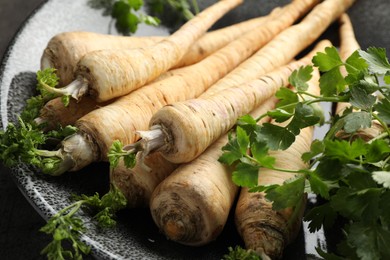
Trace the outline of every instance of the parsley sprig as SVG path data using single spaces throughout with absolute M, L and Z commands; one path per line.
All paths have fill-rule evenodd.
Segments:
M 37 88 L 40 93 L 40 95 L 36 97 L 32 97 L 41 99 L 45 102 L 46 102 L 57 97 L 61 96 L 62 101 L 65 106 L 68 106 L 70 100 L 71 94 L 68 93 L 59 88 L 57 88 L 59 79 L 56 73 L 56 69 L 54 68 L 45 68 L 47 69 L 37 71 L 37 82 L 38 80 Z
M 0 158 L 6 167 L 12 167 L 22 162 L 36 167 L 42 170 L 43 173 L 48 174 L 55 174 L 62 161 L 62 156 L 56 151 L 47 150 L 44 147 L 48 140 L 54 140 L 72 134 L 76 131 L 76 128 L 72 126 L 67 126 L 67 127 L 45 133 L 40 127 L 33 123 L 25 123 L 20 116 L 18 124 L 9 123 L 5 131 L 0 131 Z
M 262 258 L 255 252 L 251 250 L 246 250 L 239 246 L 235 246 L 237 247 L 229 247 L 228 249 L 228 253 L 223 256 L 223 259 L 226 260 L 261 260 Z
M 108 157 L 110 165 L 110 168 L 114 169 L 115 168 L 119 165 L 120 159 L 123 158 L 124 165 L 128 168 L 132 168 L 135 166 L 136 162 L 136 147 L 138 143 L 133 144 L 125 146 L 124 146 L 122 142 L 118 140 L 114 140 L 112 144 L 108 153 Z
M 141 11 L 141 9 L 144 5 L 144 0 L 89 0 L 88 4 L 91 8 L 98 9 L 103 9 L 103 15 L 105 16 L 110 15 L 115 23 L 115 26 L 119 33 L 126 35 L 130 35 L 136 33 L 138 29 L 139 24 L 144 24 L 152 26 L 157 26 L 160 24 L 160 20 L 156 17 L 148 15 Z
M 102 9 L 104 16 L 110 15 L 115 23 L 115 26 L 118 32 L 124 35 L 130 35 L 136 33 L 140 24 L 144 24 L 152 26 L 158 26 L 162 22 L 171 27 L 177 27 L 194 17 L 199 11 L 199 7 L 196 0 L 145 0 L 147 1 L 139 0 L 89 0 L 88 3 L 91 8 L 98 9 Z M 147 11 L 150 15 L 142 11 L 141 7 L 146 7 Z
M 125 197 L 121 191 L 112 184 L 108 193 L 107 193 L 100 198 L 98 192 L 91 196 L 83 195 L 78 196 L 74 194 L 73 198 L 74 202 L 60 210 L 48 220 L 47 224 L 39 230 L 52 236 L 53 240 L 40 252 L 46 255 L 50 259 L 82 259 L 82 256 L 90 253 L 90 247 L 81 240 L 81 234 L 87 231 L 83 221 L 77 214 L 82 208 L 95 212 L 93 218 L 97 223 L 99 227 L 106 228 L 110 228 L 116 225 L 115 214 L 120 210 L 126 207 L 127 201 Z M 64 248 L 64 243 L 70 242 L 73 250 L 74 251 Z
M 322 227 L 331 228 L 342 218 L 342 231 L 344 235 L 339 241 L 336 252 L 323 252 L 318 248 L 319 254 L 325 258 L 378 259 L 390 258 L 390 251 L 386 245 L 390 244 L 390 209 L 387 205 L 390 198 L 390 132 L 388 126 L 390 122 L 390 68 L 385 49 L 370 47 L 366 51 L 360 50 L 353 53 L 346 61 L 342 61 L 336 48 L 330 46 L 322 53 L 318 53 L 312 60 L 313 65 L 303 67 L 293 73 L 290 78 L 290 83 L 295 86 L 295 90 L 283 88 L 276 94 L 280 101 L 275 109 L 265 114 L 278 122 L 290 121 L 283 127 L 269 123 L 260 126 L 256 124 L 258 120 L 247 116 L 241 118 L 224 149 L 219 161 L 236 166 L 232 178 L 237 185 L 249 187 L 251 191 L 265 191 L 267 198 L 273 202 L 273 209 L 278 210 L 295 205 L 307 192 L 314 193 L 325 201 L 312 209 L 305 215 L 305 220 L 309 222 L 309 231 L 315 231 Z M 302 128 L 322 123 L 320 113 L 312 106 L 320 102 L 347 102 L 352 105 L 340 115 L 335 115 L 329 121 L 330 129 L 322 140 L 314 140 L 310 151 L 302 155 L 302 160 L 309 163 L 309 168 L 296 171 L 296 177 L 287 181 L 282 185 L 256 186 L 260 167 L 289 172 L 289 169 L 275 169 L 273 158 L 269 156 L 268 150 L 286 149 L 292 144 Z M 314 96 L 306 93 L 307 85 L 313 66 L 317 67 L 321 72 L 320 82 L 321 96 Z M 382 132 L 370 140 L 363 139 L 361 132 L 378 124 Z M 342 75 L 340 68 L 345 68 L 347 76 Z
M 62 156 L 56 151 L 49 150 L 53 144 L 57 143 L 64 138 L 75 133 L 78 130 L 72 126 L 60 127 L 57 129 L 49 131 L 44 131 L 45 123 L 39 124 L 34 121 L 39 115 L 41 109 L 45 103 L 53 97 L 52 94 L 46 91 L 47 87 L 51 88 L 57 85 L 58 79 L 54 69 L 47 69 L 37 72 L 37 89 L 41 93 L 27 100 L 26 105 L 15 123 L 10 122 L 5 129 L 0 130 L 0 160 L 8 167 L 12 167 L 22 162 L 41 169 L 43 173 L 55 175 L 61 164 Z

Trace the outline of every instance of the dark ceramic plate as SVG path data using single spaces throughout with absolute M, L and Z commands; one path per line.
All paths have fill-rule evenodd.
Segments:
M 1 128 L 5 128 L 8 122 L 14 122 L 17 114 L 22 110 L 26 99 L 35 94 L 35 73 L 39 68 L 40 57 L 49 39 L 56 34 L 65 31 L 81 30 L 105 33 L 116 33 L 109 18 L 101 15 L 101 11 L 92 9 L 88 4 L 88 0 L 74 0 L 70 1 L 52 0 L 42 5 L 25 23 L 10 45 L 0 68 L 1 118 Z M 243 244 L 236 232 L 231 217 L 223 232 L 217 240 L 209 245 L 197 248 L 182 246 L 168 240 L 158 232 L 147 209 L 125 210 L 118 215 L 118 225 L 115 229 L 104 230 L 96 229 L 89 217 L 85 215 L 81 215 L 89 229 L 81 238 L 91 246 L 93 256 L 104 259 L 220 259 L 230 246 Z M 70 202 L 69 197 L 71 193 L 80 194 L 106 193 L 108 186 L 108 166 L 102 162 L 90 166 L 79 172 L 68 174 L 55 178 L 40 174 L 30 167 L 23 165 L 12 169 L 11 173 L 15 181 L 24 194 L 45 220 Z M 390 2 L 386 0 L 381 1 L 377 0 L 366 1 L 360 0 L 352 8 L 349 12 L 355 25 L 356 33 L 363 49 L 369 46 L 386 47 L 390 44 L 390 37 L 385 30 L 389 21 Z M 285 254 L 285 259 L 316 259 L 315 247 L 320 247 L 326 251 L 330 243 L 326 241 L 323 231 L 313 234 L 308 233 L 305 222 L 296 241 L 287 248 Z M 246 3 L 230 13 L 217 23 L 216 27 L 227 25 L 244 19 L 266 14 L 275 6 L 289 2 L 290 1 L 274 1 L 246 0 Z M 169 30 L 165 28 L 156 29 L 142 25 L 137 35 L 167 35 Z M 337 43 L 337 33 L 333 25 L 324 35 Z M 207 6 L 211 1 L 201 1 L 201 5 Z

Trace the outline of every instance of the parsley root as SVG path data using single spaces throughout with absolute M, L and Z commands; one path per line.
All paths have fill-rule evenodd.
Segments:
M 199 38 L 221 17 L 226 13 L 238 5 L 242 3 L 242 0 L 221 0 L 201 12 L 186 23 L 172 35 L 153 45 L 140 48 L 115 50 L 100 50 L 86 53 L 79 61 L 75 72 L 74 81 L 67 86 L 61 88 L 51 89 L 59 95 L 66 95 L 78 99 L 85 95 L 90 95 L 99 102 L 107 101 L 107 100 L 127 94 L 139 88 L 157 77 L 174 66 L 185 54 L 191 45 Z
M 212 144 L 204 153 L 194 160 L 180 166 L 164 180 L 159 184 L 153 193 L 150 202 L 150 209 L 154 221 L 163 234 L 169 239 L 182 244 L 196 246 L 204 245 L 214 240 L 219 236 L 225 225 L 230 211 L 239 189 L 232 181 L 231 176 L 232 168 L 217 161 L 222 152 L 222 148 L 226 143 L 228 138 L 227 133 Z M 272 98 L 262 104 L 250 114 L 256 117 L 265 113 L 274 107 L 276 100 Z
M 151 83 L 125 96 L 119 98 L 111 104 L 89 113 L 78 120 L 76 126 L 81 130 L 76 136 L 68 138 L 66 142 L 71 143 L 75 140 L 80 143 L 80 138 L 90 140 L 82 142 L 86 146 L 69 150 L 61 148 L 64 156 L 74 161 L 75 166 L 68 170 L 75 171 L 94 161 L 107 160 L 107 154 L 114 140 L 118 140 L 124 144 L 131 146 L 140 138 L 136 131 L 147 130 L 150 118 L 163 106 L 177 102 L 197 97 L 214 83 L 249 57 L 281 30 L 291 24 L 303 11 L 312 6 L 314 0 L 305 0 L 303 5 L 301 1 L 295 1 L 281 12 L 290 11 L 290 14 L 265 22 L 263 26 L 253 29 L 194 65 L 170 71 L 170 76 Z M 94 152 L 80 153 L 84 148 Z M 83 155 L 79 160 L 75 155 Z M 91 155 L 87 161 L 86 154 Z M 111 127 L 118 124 L 122 127 Z M 64 141 L 63 146 L 68 146 Z
M 149 152 L 158 151 L 166 158 L 170 161 L 177 163 L 189 162 L 201 154 L 208 146 L 231 128 L 235 123 L 238 117 L 248 113 L 267 99 L 274 95 L 279 88 L 287 85 L 288 78 L 292 71 L 298 67 L 309 63 L 314 54 L 329 44 L 329 41 L 322 41 L 306 56 L 300 60 L 281 67 L 270 73 L 260 78 L 239 86 L 230 88 L 205 98 L 198 98 L 175 103 L 164 107 L 154 114 L 150 121 L 150 125 L 154 128 L 147 132 L 140 132 L 142 139 L 139 141 L 144 148 L 143 154 L 148 154 Z
M 50 130 L 55 129 L 60 126 L 60 127 L 64 127 L 68 125 L 74 125 L 76 121 L 80 118 L 93 110 L 108 104 L 112 102 L 111 100 L 106 102 L 98 103 L 93 99 L 89 97 L 85 97 L 82 101 L 78 102 L 72 99 L 69 100 L 69 105 L 65 106 L 60 96 L 47 102 L 40 110 L 39 117 L 35 118 L 35 122 L 38 124 L 46 124 L 44 128 L 46 130 Z
M 267 200 L 265 192 L 250 192 L 248 188 L 242 187 L 235 211 L 235 221 L 239 234 L 243 238 L 246 248 L 256 251 L 264 259 L 281 259 L 285 246 L 294 240 L 298 233 L 301 226 L 302 218 L 305 207 L 305 196 L 298 199 L 298 203 L 286 209 L 280 210 L 273 209 L 272 203 Z M 314 127 L 308 127 L 301 130 L 300 134 L 296 138 L 294 143 L 287 150 L 270 151 L 269 153 L 275 160 L 273 167 L 277 169 L 287 169 L 293 171 L 298 171 L 309 167 L 301 158 L 302 154 L 309 151 L 313 136 L 313 131 Z M 258 185 L 262 186 L 282 184 L 286 181 L 294 178 L 298 174 L 295 172 L 286 172 L 275 170 L 271 168 L 260 168 L 258 172 Z M 314 95 L 319 95 L 319 73 L 317 69 L 309 84 L 308 92 Z M 286 126 L 288 121 L 279 124 L 280 125 Z M 278 125 L 274 120 L 272 123 Z
M 130 208 L 139 207 L 148 207 L 151 195 L 157 185 L 175 170 L 178 166 L 178 164 L 171 163 L 164 158 L 158 153 L 154 153 L 143 159 L 143 165 L 137 161 L 138 162 L 132 169 L 126 166 L 122 160 L 118 166 L 112 169 L 110 175 L 110 182 L 122 192 L 128 202 L 126 206 Z
M 236 86 L 249 80 L 261 76 L 270 71 L 291 61 L 297 55 L 315 41 L 328 27 L 335 20 L 354 3 L 355 0 L 327 0 L 318 4 L 298 23 L 288 28 L 280 33 L 271 41 L 263 47 L 249 59 L 248 59 L 205 92 L 203 96 L 208 95 L 212 95 L 231 86 Z
M 220 109 L 223 105 L 221 99 L 216 97 L 222 92 L 228 91 L 229 87 L 239 85 L 252 79 L 258 78 L 271 68 L 280 66 L 288 62 L 308 46 L 335 20 L 353 4 L 355 0 L 327 0 L 315 6 L 311 12 L 299 23 L 290 27 L 283 31 L 256 53 L 208 89 L 201 97 L 202 99 L 186 101 L 179 104 L 172 104 L 161 109 L 154 115 L 150 123 L 154 129 L 150 132 L 149 141 L 144 138 L 145 155 L 154 150 L 160 150 L 167 159 L 177 163 L 190 161 L 200 154 L 221 134 L 227 131 L 236 120 L 219 122 L 217 118 L 225 118 L 229 115 L 234 114 L 233 118 L 238 115 L 238 111 L 230 109 L 231 104 L 224 110 Z M 215 101 L 205 100 L 209 97 L 219 99 L 211 105 Z M 189 119 L 191 113 L 196 113 L 198 117 Z M 202 136 L 202 140 L 196 139 L 197 136 Z M 153 146 L 149 146 L 148 142 L 153 142 Z M 200 112 L 201 108 L 208 111 Z M 250 109 L 243 113 L 249 113 Z M 197 121 L 198 125 L 193 128 Z M 243 100 L 249 99 L 245 96 Z M 233 104 L 238 102 L 232 100 Z M 222 114 L 216 116 L 218 112 Z M 194 134 L 197 130 L 199 134 Z M 167 140 L 172 140 L 170 144 Z M 180 125 L 178 128 L 175 124 Z
M 79 31 L 73 32 L 65 32 L 58 34 L 51 38 L 43 52 L 41 59 L 41 69 L 52 68 L 56 68 L 59 79 L 59 86 L 63 86 L 69 84 L 73 79 L 73 74 L 78 61 L 87 53 L 98 50 L 111 49 L 126 49 L 150 46 L 166 38 L 162 36 L 130 36 L 118 36 Z M 255 18 L 212 31 L 208 32 L 201 37 L 192 45 L 180 61 L 171 68 L 178 68 L 196 63 L 235 39 L 247 31 L 252 29 L 262 24 L 268 19 L 276 16 L 280 10 L 276 9 L 271 14 L 263 17 Z

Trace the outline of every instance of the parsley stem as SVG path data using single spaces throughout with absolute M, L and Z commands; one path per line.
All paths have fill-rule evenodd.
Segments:
M 390 130 L 385 122 L 379 117 L 378 117 L 376 113 L 371 113 L 374 118 L 381 124 L 387 134 L 390 135 Z
M 87 92 L 88 88 L 88 84 L 87 80 L 81 77 L 78 77 L 72 82 L 68 85 L 64 87 L 60 88 L 55 88 L 48 85 L 43 82 L 41 82 L 41 84 L 42 88 L 46 90 L 48 92 L 54 94 L 58 96 L 71 96 L 77 100 L 81 97 Z
M 53 151 L 45 150 L 35 149 L 33 150 L 35 154 L 43 157 L 55 157 L 62 158 L 60 150 Z
M 192 0 L 192 6 L 193 4 L 195 14 L 198 14 L 200 11 L 197 0 Z
M 315 99 L 306 100 L 307 104 L 310 104 L 320 102 L 348 102 L 350 97 L 348 96 L 343 96 L 325 97 L 320 97 L 315 95 L 309 94 L 311 93 L 304 92 L 303 94 L 307 95 L 308 96 L 312 97 Z
M 376 136 L 367 142 L 369 144 L 370 144 L 374 141 L 376 140 L 383 139 L 385 137 L 389 136 L 389 133 L 388 132 L 384 132 L 382 133 L 377 136 Z
M 291 173 L 301 174 L 302 172 L 302 170 L 293 170 L 280 168 L 274 167 L 266 167 L 262 165 L 255 158 L 249 155 L 245 155 L 245 157 L 251 161 L 252 161 L 258 165 L 260 165 L 260 166 L 268 169 L 282 172 Z
M 357 68 L 356 68 L 348 63 L 345 63 L 343 64 L 346 70 L 351 72 L 349 73 L 350 75 L 352 71 L 355 73 L 361 71 Z
M 282 172 L 291 173 L 301 174 L 302 172 L 302 170 L 293 170 L 281 168 L 273 167 L 269 168 L 269 169 Z

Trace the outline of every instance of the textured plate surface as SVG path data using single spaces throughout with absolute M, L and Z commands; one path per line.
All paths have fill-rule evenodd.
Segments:
M 1 120 L 0 127 L 4 128 L 10 122 L 15 122 L 15 117 L 23 108 L 26 99 L 35 94 L 35 73 L 39 68 L 40 57 L 49 39 L 56 34 L 65 31 L 83 30 L 104 33 L 115 33 L 108 17 L 102 16 L 100 11 L 89 8 L 87 0 L 74 0 L 70 1 L 52 0 L 44 4 L 28 19 L 11 44 L 0 68 L 0 93 L 1 97 L 0 108 Z M 92 252 L 95 257 L 105 259 L 220 259 L 227 250 L 227 247 L 242 243 L 235 230 L 231 218 L 219 239 L 209 245 L 198 248 L 185 247 L 167 240 L 160 234 L 154 225 L 147 209 L 125 210 L 118 215 L 118 227 L 108 230 L 102 230 L 96 229 L 87 216 L 81 215 L 88 227 L 88 231 L 82 239 L 92 246 Z M 71 193 L 80 194 L 92 194 L 96 192 L 103 194 L 108 188 L 108 166 L 102 162 L 87 167 L 82 171 L 55 178 L 41 175 L 35 170 L 24 165 L 12 169 L 13 178 L 22 191 L 41 215 L 46 219 L 62 208 L 70 203 L 69 197 Z M 387 0 L 381 1 L 377 0 L 367 1 L 360 0 L 350 11 L 352 18 L 357 30 L 357 35 L 363 48 L 370 46 L 387 47 L 390 41 L 387 34 L 379 33 L 374 28 L 386 28 L 387 12 L 390 6 Z M 215 26 L 222 26 L 259 15 L 266 14 L 275 6 L 289 2 L 290 1 L 272 1 L 248 0 L 245 4 L 227 15 Z M 286 249 L 286 259 L 295 259 L 314 258 L 314 246 L 320 246 L 325 249 L 324 241 L 321 234 L 308 234 L 302 230 L 296 242 Z M 137 35 L 167 35 L 169 30 L 162 28 L 156 29 L 142 25 Z M 335 31 L 331 29 L 326 34 L 333 39 L 338 39 Z M 208 5 L 210 1 L 202 1 L 200 7 Z M 376 19 L 373 13 L 377 14 Z

